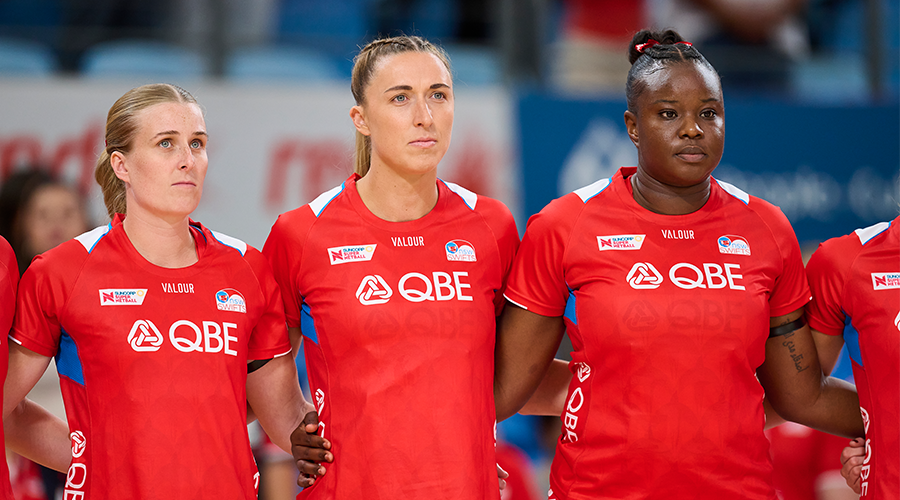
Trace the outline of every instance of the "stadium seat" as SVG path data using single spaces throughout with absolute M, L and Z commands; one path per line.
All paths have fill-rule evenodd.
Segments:
M 9 38 L 2 38 L 0 42 L 0 76 L 50 76 L 57 68 L 57 61 L 52 51 L 49 47 L 37 42 L 28 41 Z
M 81 67 L 83 75 L 89 77 L 116 77 L 166 79 L 180 78 L 192 79 L 204 76 L 208 73 L 209 65 L 207 60 L 199 54 L 177 46 L 160 42 L 139 40 L 124 40 L 99 44 L 89 49 L 83 57 Z
M 237 49 L 227 59 L 225 65 L 225 76 L 232 81 L 296 81 L 300 82 L 340 80 L 349 80 L 351 74 L 341 70 L 339 62 L 333 56 L 311 49 L 277 46 L 263 46 Z
M 502 82 L 502 75 L 501 62 L 494 52 L 488 48 L 468 46 L 458 46 L 448 45 L 444 47 L 449 55 L 454 75 L 455 84 L 463 86 L 481 86 L 498 84 Z

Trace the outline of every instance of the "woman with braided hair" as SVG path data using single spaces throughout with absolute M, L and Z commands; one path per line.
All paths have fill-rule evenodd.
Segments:
M 851 438 L 863 432 L 853 387 L 823 375 L 803 313 L 810 296 L 797 241 L 790 224 L 778 208 L 711 176 L 724 151 L 724 101 L 718 75 L 698 50 L 674 32 L 641 31 L 632 39 L 624 118 L 627 131 L 638 152 L 638 164 L 555 200 L 531 218 L 511 272 L 497 340 L 495 396 L 499 419 L 515 413 L 537 388 L 566 328 L 574 346 L 571 381 L 561 413 L 562 429 L 551 470 L 550 499 L 641 498 L 694 499 L 774 499 L 763 406 L 764 394 L 782 417 Z
M 495 413 L 492 389 L 496 317 L 504 303 L 502 291 L 519 239 L 512 215 L 503 204 L 437 178 L 437 167 L 450 143 L 454 106 L 454 92 L 449 63 L 442 49 L 416 36 L 401 36 L 377 40 L 364 47 L 356 58 L 350 86 L 356 102 L 349 112 L 357 133 L 356 170 L 345 182 L 302 207 L 279 216 L 262 251 L 270 260 L 282 290 L 289 330 L 295 346 L 302 339 L 318 421 L 291 438 L 305 488 L 300 498 L 433 499 L 499 499 L 494 446 Z

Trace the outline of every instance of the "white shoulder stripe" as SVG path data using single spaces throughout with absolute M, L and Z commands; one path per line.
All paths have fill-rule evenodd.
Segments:
M 606 189 L 611 184 L 611 179 L 606 178 L 597 181 L 587 186 L 585 186 L 574 191 L 574 193 L 580 197 L 585 203 L 590 199 Z
M 342 192 L 344 188 L 344 183 L 334 188 L 319 195 L 316 199 L 309 203 L 309 205 L 317 218 L 324 209 L 336 196 Z
M 75 237 L 84 247 L 88 253 L 90 253 L 102 237 L 106 235 L 111 228 L 111 223 L 106 225 L 98 227 L 90 231 Z
M 227 246 L 234 248 L 239 251 L 242 256 L 246 253 L 247 248 L 247 244 L 241 240 L 212 230 L 210 231 L 216 239 L 221 243 Z
M 891 222 L 880 222 L 869 227 L 857 229 L 854 231 L 862 244 L 864 245 L 873 238 L 886 230 L 890 227 Z
M 452 191 L 461 197 L 466 204 L 470 209 L 474 210 L 476 206 L 477 202 L 477 194 L 462 187 L 454 183 L 445 181 L 441 181 Z
M 714 179 L 727 193 L 740 200 L 744 203 L 748 205 L 750 200 L 749 194 L 729 183 L 722 181 L 718 179 Z

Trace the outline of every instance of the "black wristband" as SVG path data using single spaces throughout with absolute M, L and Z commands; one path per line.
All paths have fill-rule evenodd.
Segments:
M 247 373 L 249 374 L 257 370 L 267 364 L 272 359 L 267 359 L 263 360 L 254 360 L 247 363 Z
M 793 321 L 789 323 L 775 327 L 770 327 L 769 338 L 787 335 L 803 327 L 806 323 L 803 315 Z

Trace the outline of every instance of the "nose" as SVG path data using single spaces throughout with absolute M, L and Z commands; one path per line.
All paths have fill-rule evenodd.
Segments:
M 415 107 L 415 111 L 414 118 L 416 126 L 420 126 L 424 128 L 429 128 L 433 123 L 433 115 L 427 100 L 423 100 L 418 101 Z
M 703 131 L 696 117 L 686 116 L 682 122 L 680 133 L 681 136 L 692 139 L 697 139 L 703 136 Z
M 181 148 L 182 153 L 181 156 L 179 169 L 185 170 L 193 168 L 195 163 L 194 153 L 192 149 L 189 144 Z

